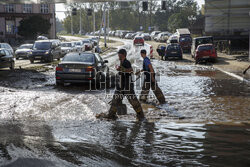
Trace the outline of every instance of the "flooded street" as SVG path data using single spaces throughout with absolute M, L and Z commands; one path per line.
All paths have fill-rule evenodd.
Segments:
M 129 104 L 128 107 L 128 115 L 120 117 L 117 121 L 109 121 L 96 119 L 96 114 L 105 112 L 109 109 L 109 105 L 114 89 L 89 91 L 89 86 L 76 84 L 59 87 L 55 86 L 55 77 L 54 66 L 47 66 L 47 70 L 17 69 L 12 72 L 5 70 L 0 70 L 0 166 L 59 166 L 154 166 L 250 166 L 250 84 L 242 82 L 215 69 L 211 66 L 190 64 L 183 61 L 161 61 L 154 58 L 153 65 L 158 74 L 158 84 L 164 93 L 167 103 L 162 105 L 155 105 L 156 101 L 154 96 L 149 99 L 149 103 L 142 105 L 149 122 L 143 123 L 135 121 L 135 113 Z M 125 47 L 128 51 L 128 59 L 134 63 L 134 68 L 141 68 L 143 62 L 138 53 L 141 48 L 134 48 L 130 41 L 125 41 Z M 109 61 L 111 71 L 118 62 L 117 55 L 110 55 L 102 57 Z M 140 94 L 139 79 L 136 85 L 136 93 Z

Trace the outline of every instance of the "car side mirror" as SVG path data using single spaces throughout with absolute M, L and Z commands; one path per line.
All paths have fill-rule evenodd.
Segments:
M 104 60 L 104 63 L 108 63 L 108 60 Z

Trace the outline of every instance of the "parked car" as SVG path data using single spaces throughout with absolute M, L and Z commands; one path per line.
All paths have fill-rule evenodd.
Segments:
M 98 82 L 104 79 L 108 79 L 109 75 L 109 69 L 107 65 L 108 61 L 106 60 L 104 61 L 98 54 L 92 53 L 82 52 L 84 53 L 70 53 L 66 55 L 58 65 L 56 68 L 56 83 L 57 85 L 61 85 L 65 83 L 86 83 L 91 82 L 93 83 Z
M 125 38 L 126 34 L 130 33 L 130 31 L 122 31 L 120 35 L 120 38 L 123 38 L 121 39 Z
M 209 61 L 216 62 L 217 57 L 217 53 L 215 47 L 214 48 L 213 44 L 202 44 L 197 47 L 196 52 L 194 58 L 197 64 L 198 63 L 202 61 Z
M 93 45 L 89 39 L 86 39 L 82 40 L 82 42 L 85 48 L 85 52 L 86 51 L 92 50 L 93 46 Z
M 93 40 L 94 44 L 94 46 L 97 46 L 99 40 L 98 37 L 92 37 L 91 39 Z
M 151 40 L 150 34 L 148 33 L 144 33 L 140 35 L 144 38 L 144 40 L 150 41 L 148 40 Z
M 170 43 L 172 44 L 168 44 L 166 48 L 165 55 L 165 60 L 168 60 L 170 58 L 174 58 L 183 59 L 183 56 L 181 46 L 177 43 Z
M 180 36 L 179 39 L 179 43 L 184 53 L 185 52 L 190 52 L 191 50 L 192 40 L 191 36 Z
M 29 54 L 33 46 L 33 44 L 24 44 L 20 46 L 19 46 L 15 52 L 16 59 L 17 59 L 21 58 L 26 59 L 28 58 L 28 54 Z
M 154 36 L 155 37 L 160 33 L 162 32 L 160 31 L 153 31 L 150 35 L 152 40 L 153 38 L 154 40 Z
M 62 42 L 61 45 L 61 50 L 63 55 L 64 55 L 71 52 L 76 52 L 76 48 L 74 48 L 74 43 L 70 42 Z
M 9 69 L 13 70 L 15 66 L 14 55 L 8 50 L 4 48 L 0 48 L 0 68 L 11 68 Z
M 139 45 L 144 46 L 144 41 L 143 37 L 137 36 L 134 38 L 133 44 L 134 42 L 134 45 Z
M 167 41 L 169 38 L 170 37 L 170 33 L 168 32 L 163 32 L 158 34 L 160 35 L 157 37 L 157 41 L 160 42 L 167 42 Z
M 82 41 L 76 41 L 75 44 L 78 52 L 84 52 L 85 50 L 85 46 L 84 46 Z
M 194 57 L 196 52 L 197 47 L 202 44 L 213 44 L 213 37 L 211 36 L 206 36 L 202 37 L 198 37 L 193 39 L 191 49 L 191 56 Z
M 48 38 L 44 36 L 39 36 L 38 35 L 37 40 L 48 40 Z
M 0 43 L 0 48 L 4 48 L 8 50 L 14 55 L 14 51 L 12 47 L 7 43 Z
M 167 41 L 168 44 L 175 43 L 179 43 L 178 36 L 174 35 L 172 35 L 172 37 L 171 35 Z
M 133 39 L 133 33 L 129 33 L 125 35 L 125 39 Z
M 39 60 L 44 61 L 51 62 L 55 59 L 61 60 L 60 59 L 62 56 L 61 50 L 61 46 L 59 44 L 56 40 L 40 40 L 35 42 L 30 53 L 29 53 L 28 57 L 31 63 L 34 63 L 34 60 Z

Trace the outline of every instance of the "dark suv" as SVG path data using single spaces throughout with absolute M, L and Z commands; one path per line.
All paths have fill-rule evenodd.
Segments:
M 62 57 L 61 48 L 60 42 L 57 40 L 38 40 L 40 41 L 36 41 L 33 46 L 31 51 L 28 56 L 31 63 L 34 63 L 34 60 L 39 60 L 48 62 L 52 62 L 55 59 L 61 60 L 59 59 Z

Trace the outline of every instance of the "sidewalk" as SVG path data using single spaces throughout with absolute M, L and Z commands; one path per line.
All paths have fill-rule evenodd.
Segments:
M 250 61 L 246 61 L 247 59 L 247 57 L 243 57 L 244 60 L 242 60 L 242 56 L 238 55 L 227 55 L 223 53 L 218 53 L 218 61 L 214 64 L 212 65 L 216 68 L 218 68 L 224 71 L 235 74 L 242 77 L 247 80 L 250 81 L 250 69 L 244 76 L 242 72 L 250 65 Z

